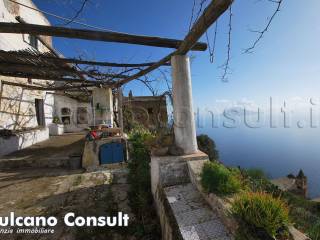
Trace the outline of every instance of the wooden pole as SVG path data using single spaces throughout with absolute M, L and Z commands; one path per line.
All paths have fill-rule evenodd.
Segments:
M 9 52 L 1 50 L 0 51 L 0 57 L 2 57 L 5 59 L 8 57 L 16 56 L 14 57 L 24 58 L 32 60 L 39 60 L 37 59 L 44 60 L 48 60 L 48 62 L 57 63 L 70 63 L 75 64 L 92 65 L 97 66 L 116 67 L 146 67 L 151 66 L 156 63 L 154 62 L 138 63 L 124 63 L 104 62 L 92 61 L 76 59 L 72 58 L 60 58 L 51 56 L 43 55 L 45 54 L 34 55 L 24 52 Z M 170 66 L 170 63 L 164 63 L 163 66 Z
M 12 23 L 0 22 L 0 33 L 11 33 L 28 34 L 50 36 L 69 38 L 73 38 L 99 41 L 124 43 L 158 47 L 173 48 L 177 48 L 181 45 L 182 41 L 180 40 L 165 38 L 150 36 L 135 35 L 117 32 L 97 31 L 82 29 L 77 29 L 61 27 L 57 27 L 40 25 L 32 24 L 16 23 Z M 192 49 L 192 50 L 199 51 L 204 51 L 208 48 L 206 43 L 194 43 Z
M 70 86 L 52 87 L 43 87 L 31 85 L 24 84 L 20 83 L 5 81 L 1 81 L 2 85 L 7 85 L 21 87 L 28 90 L 35 90 L 48 91 L 65 90 L 78 88 L 85 87 L 91 87 L 95 85 L 89 84 L 83 84 L 74 86 Z
M 38 36 L 35 37 L 53 54 L 58 57 L 60 57 L 60 54 L 49 44 L 42 38 L 44 37 Z M 27 24 L 27 22 L 20 16 L 18 16 L 14 18 L 18 21 L 18 22 L 23 24 Z
M 79 74 L 83 75 L 92 76 L 96 76 L 112 78 L 127 78 L 128 76 L 129 75 L 117 74 L 111 74 L 95 72 L 86 71 L 82 71 L 68 67 L 57 67 L 45 66 L 33 64 L 21 64 L 9 62 L 6 62 L 0 61 L 0 71 L 4 71 L 9 72 L 16 72 L 31 73 L 35 71 L 39 72 L 41 71 L 48 72 L 47 76 L 51 73 L 65 75 L 70 76 L 79 76 Z
M 59 58 L 63 56 L 59 56 L 62 54 L 60 54 L 48 43 L 47 42 L 42 36 L 38 36 L 38 34 L 36 37 L 49 51 L 57 57 Z M 23 24 L 27 24 L 27 22 L 20 16 L 16 16 L 15 18 L 18 22 Z M 77 73 L 78 77 L 82 79 L 84 79 L 84 77 L 79 73 Z M 73 67 L 72 64 L 68 63 L 65 64 L 71 68 Z
M 170 61 L 172 56 L 177 55 L 183 55 L 190 51 L 198 40 L 202 35 L 231 5 L 233 2 L 233 0 L 213 0 L 204 11 L 202 15 L 193 26 L 192 28 L 183 41 L 178 49 L 157 62 L 151 66 L 125 79 L 118 81 L 117 85 L 120 86 L 140 77 L 147 74 L 156 69 L 160 67 L 162 64 Z
M 63 81 L 67 83 L 70 82 L 90 83 L 95 84 L 101 84 L 104 82 L 100 81 L 86 81 L 81 79 L 69 78 L 60 78 L 49 76 L 45 76 L 37 74 L 23 73 L 11 73 L 5 72 L 2 70 L 0 70 L 0 75 L 4 76 L 13 77 L 24 78 L 28 78 L 40 80 L 60 81 Z
M 128 77 L 128 78 L 120 80 L 116 83 L 116 86 L 121 86 L 133 80 L 145 75 L 158 68 L 161 66 L 162 66 L 162 64 L 167 62 L 170 61 L 171 57 L 176 53 L 176 51 L 168 55 L 162 59 L 151 66 L 133 75 Z
M 123 94 L 122 89 L 120 86 L 118 89 L 118 114 L 119 120 L 118 118 L 119 124 L 119 126 L 121 130 L 121 136 L 123 136 L 123 129 L 124 131 L 123 126 Z
M 184 55 L 193 48 L 196 43 L 200 38 L 215 21 L 230 7 L 233 2 L 233 0 L 213 0 L 207 7 L 204 11 L 200 18 L 196 21 L 192 28 L 179 47 L 177 51 L 177 55 Z

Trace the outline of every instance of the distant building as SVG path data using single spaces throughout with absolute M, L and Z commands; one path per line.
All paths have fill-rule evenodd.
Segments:
M 292 174 L 290 174 L 286 177 L 284 177 L 276 179 L 271 180 L 272 183 L 277 186 L 283 191 L 288 191 L 294 194 L 299 195 L 305 198 L 307 198 L 308 188 L 308 182 L 307 178 L 304 174 L 302 170 L 300 170 L 298 175 L 296 176 Z
M 133 121 L 143 125 L 147 128 L 152 130 L 156 129 L 160 127 L 166 127 L 168 123 L 167 105 L 165 96 L 133 96 L 132 91 L 130 91 L 129 96 L 123 98 L 124 112 L 125 112 L 124 117 L 124 124 L 124 128 L 128 130 L 128 121 Z

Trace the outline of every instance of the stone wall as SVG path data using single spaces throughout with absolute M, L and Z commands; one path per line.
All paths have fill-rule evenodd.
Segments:
M 236 232 L 238 224 L 232 215 L 230 210 L 232 198 L 222 198 L 212 193 L 209 194 L 203 191 L 200 180 L 200 175 L 204 162 L 208 160 L 207 155 L 200 153 L 184 156 L 174 156 L 151 157 L 151 179 L 152 191 L 160 220 L 162 231 L 163 240 L 183 239 L 187 240 L 192 239 L 226 239 L 233 240 Z M 289 230 L 294 240 L 309 240 L 309 238 L 290 225 Z
M 44 108 L 46 126 L 52 122 L 53 115 L 53 111 L 54 99 L 52 94 L 48 92 L 38 91 L 23 89 L 19 87 L 2 84 L 0 87 L 0 128 L 10 129 L 17 130 L 27 128 L 33 128 L 38 126 L 36 115 L 35 103 L 35 99 L 44 99 Z M 18 81 L 22 82 L 25 80 L 5 77 L 0 77 L 1 80 Z
M 139 123 L 152 130 L 161 127 L 166 127 L 168 123 L 168 116 L 167 111 L 166 96 L 132 96 L 132 94 L 129 94 L 129 97 L 124 97 L 123 102 L 124 108 L 126 113 L 126 117 L 130 119 L 125 119 L 124 124 L 128 125 L 128 121 L 134 121 Z M 126 129 L 128 126 L 125 126 Z

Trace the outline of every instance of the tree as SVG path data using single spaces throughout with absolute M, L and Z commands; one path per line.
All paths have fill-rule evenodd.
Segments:
M 213 140 L 207 135 L 203 135 L 205 134 L 197 136 L 197 141 L 199 150 L 205 153 L 209 156 L 209 160 L 212 161 L 220 160 L 219 159 L 219 153 L 217 149 L 216 151 L 216 146 L 214 140 Z

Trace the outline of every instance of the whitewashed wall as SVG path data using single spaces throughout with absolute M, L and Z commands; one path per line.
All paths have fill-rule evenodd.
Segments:
M 93 118 L 91 105 L 90 103 L 82 102 L 78 102 L 77 100 L 70 98 L 66 96 L 56 94 L 54 97 L 54 116 L 58 117 L 62 123 L 62 117 L 67 115 L 62 115 L 61 111 L 63 107 L 64 108 L 68 108 L 71 110 L 70 115 L 70 124 L 66 125 L 64 125 L 64 131 L 67 132 L 77 132 L 81 131 L 85 129 L 91 125 L 93 125 Z M 88 123 L 86 124 L 80 124 L 78 123 L 77 114 L 77 108 L 82 107 L 87 109 L 87 113 Z
M 15 87 L 7 85 L 2 85 L 0 81 L 0 128 L 16 129 L 37 127 L 38 125 L 36 118 L 35 103 L 36 98 L 45 100 L 45 106 L 44 106 L 46 122 L 47 125 L 52 122 L 53 106 L 54 102 L 53 95 L 48 95 L 47 92 L 41 91 L 36 91 L 24 90 L 19 87 Z M 45 25 L 50 25 L 50 24 L 43 14 L 16 4 L 6 0 L 0 0 L 0 22 L 18 22 L 14 17 L 19 16 L 28 23 L 31 23 Z M 25 49 L 33 49 L 29 42 L 29 34 L 8 34 L 0 33 L 0 50 L 13 51 Z M 27 83 L 27 79 L 0 76 L 0 80 L 16 82 Z M 32 1 L 28 0 L 15 0 L 18 2 L 36 8 Z M 38 50 L 41 52 L 45 52 L 49 51 L 45 46 L 38 41 Z M 43 85 L 47 81 L 32 80 L 33 83 L 41 82 Z M 51 37 L 45 37 L 47 43 L 51 44 Z
M 11 2 L 7 0 L 0 0 L 0 22 L 13 22 L 17 23 L 18 21 L 14 18 L 17 16 L 21 17 L 28 23 L 43 25 L 50 25 L 49 21 L 45 17 L 42 13 L 38 12 L 16 4 Z M 28 42 L 29 40 L 29 34 L 14 34 L 0 33 L 0 49 L 8 51 L 11 50 L 19 50 L 28 48 L 32 48 Z M 31 0 L 16 0 L 16 1 L 28 6 L 35 8 L 36 7 Z M 48 51 L 46 47 L 39 43 L 39 51 Z M 46 37 L 49 43 L 51 42 L 51 37 Z
M 10 77 L 0 76 L 0 129 L 4 128 L 9 129 L 18 130 L 26 128 L 34 128 L 38 126 L 35 107 L 35 99 L 44 99 L 44 106 L 46 125 L 51 124 L 53 118 L 54 96 L 48 92 L 40 91 L 32 91 L 21 88 L 2 84 L 1 81 L 5 81 L 18 82 L 26 84 L 28 79 Z M 25 131 L 9 138 L 0 138 L 0 156 L 22 149 L 49 138 L 49 132 L 47 127 L 43 129 L 38 129 Z M 14 17 L 19 16 L 28 23 L 44 25 L 51 25 L 45 17 L 45 16 L 38 12 L 18 5 L 7 0 L 0 0 L 0 22 L 18 22 Z M 0 49 L 7 51 L 14 51 L 34 48 L 28 43 L 30 42 L 28 34 L 8 34 L 0 33 Z M 32 1 L 28 0 L 14 0 L 32 7 L 36 8 Z M 38 41 L 38 51 L 43 52 L 47 52 L 49 51 L 42 43 Z M 44 37 L 46 43 L 51 45 L 51 37 Z M 47 81 L 35 80 L 33 78 L 32 82 L 45 84 Z

